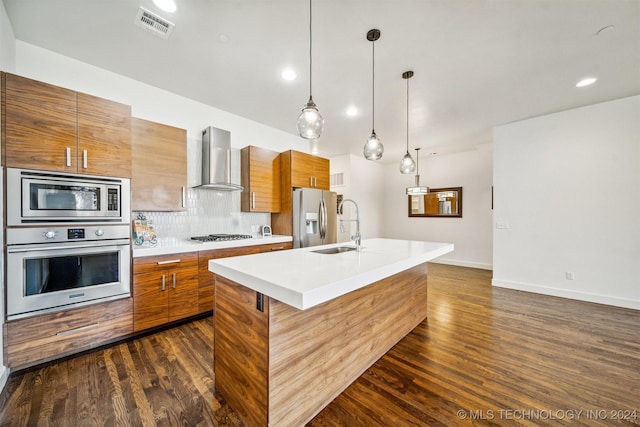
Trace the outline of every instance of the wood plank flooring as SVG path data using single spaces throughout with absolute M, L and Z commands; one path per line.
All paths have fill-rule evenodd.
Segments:
M 640 311 L 625 309 L 490 287 L 491 271 L 429 264 L 429 317 L 376 363 L 307 425 L 315 426 L 589 425 L 640 425 Z M 146 336 L 12 374 L 0 398 L 0 426 L 241 426 L 240 421 L 214 388 L 212 367 L 213 319 L 209 317 Z

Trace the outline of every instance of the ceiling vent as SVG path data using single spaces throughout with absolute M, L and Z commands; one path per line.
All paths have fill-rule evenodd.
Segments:
M 164 39 L 168 39 L 176 25 L 169 21 L 141 7 L 140 7 L 136 16 L 135 23 L 136 25 L 149 31 L 155 35 Z

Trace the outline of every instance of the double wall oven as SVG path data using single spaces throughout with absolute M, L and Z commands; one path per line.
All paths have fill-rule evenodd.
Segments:
M 130 271 L 130 181 L 125 179 L 7 168 L 6 173 L 6 313 L 9 320 L 32 316 L 37 314 L 131 296 Z

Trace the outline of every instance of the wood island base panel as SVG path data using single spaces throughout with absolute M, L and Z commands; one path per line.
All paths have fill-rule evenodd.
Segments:
M 427 264 L 423 263 L 352 292 L 305 310 L 301 310 L 259 293 L 219 275 L 215 278 L 215 311 L 214 366 L 216 387 L 248 427 L 263 426 L 303 425 L 308 422 L 399 341 L 427 317 Z

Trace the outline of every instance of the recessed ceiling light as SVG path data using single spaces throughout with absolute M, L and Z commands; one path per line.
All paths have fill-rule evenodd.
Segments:
M 597 78 L 591 77 L 587 77 L 589 78 L 585 78 L 576 83 L 576 87 L 583 87 L 588 86 L 596 82 L 597 80 Z
M 281 76 L 284 80 L 291 81 L 295 80 L 297 77 L 297 76 L 296 72 L 291 69 L 284 69 L 281 74 Z
M 351 106 L 347 108 L 346 112 L 347 116 L 353 117 L 358 115 L 358 111 L 356 107 L 355 106 Z
M 153 0 L 153 2 L 157 7 L 166 12 L 172 13 L 176 11 L 177 7 L 175 1 L 173 0 Z

